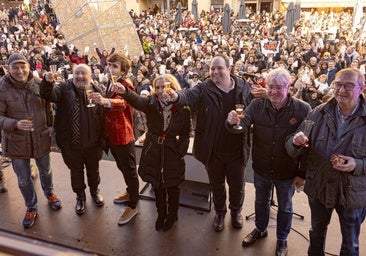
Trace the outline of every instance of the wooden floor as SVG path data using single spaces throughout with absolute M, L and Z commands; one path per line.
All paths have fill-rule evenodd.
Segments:
M 17 181 L 11 166 L 4 169 L 9 191 L 0 195 L 0 251 L 7 252 L 6 245 L 9 238 L 22 242 L 21 248 L 27 251 L 16 255 L 50 255 L 50 250 L 58 251 L 57 255 L 103 255 L 162 256 L 240 255 L 254 256 L 265 255 L 275 255 L 276 211 L 275 206 L 272 211 L 268 237 L 259 241 L 249 248 L 242 248 L 241 243 L 244 236 L 254 228 L 254 217 L 246 220 L 243 228 L 238 230 L 232 227 L 230 221 L 230 214 L 226 215 L 224 231 L 218 233 L 213 231 L 211 226 L 215 211 L 208 212 L 180 206 L 179 213 L 179 221 L 167 232 L 155 232 L 154 225 L 157 215 L 154 201 L 148 200 L 139 200 L 139 213 L 131 222 L 123 226 L 118 226 L 117 221 L 124 209 L 123 205 L 113 205 L 113 197 L 124 190 L 125 186 L 122 175 L 116 167 L 114 161 L 102 160 L 100 164 L 101 180 L 100 189 L 105 198 L 105 204 L 102 208 L 98 208 L 92 203 L 91 198 L 87 196 L 87 212 L 80 217 L 74 213 L 75 195 L 71 190 L 69 172 L 63 162 L 60 153 L 51 153 L 52 167 L 54 175 L 55 191 L 62 200 L 63 206 L 61 210 L 57 211 L 50 209 L 43 194 L 38 176 L 34 181 L 38 197 L 38 209 L 39 217 L 35 225 L 30 229 L 23 229 L 22 222 L 25 212 L 24 202 L 17 185 Z M 288 237 L 289 255 L 301 256 L 306 255 L 308 244 L 307 238 L 310 224 L 309 211 L 306 197 L 303 192 L 294 194 L 294 210 L 305 216 L 304 221 L 297 217 L 293 217 L 293 229 Z M 328 230 L 327 251 L 338 256 L 341 238 L 338 224 L 335 215 Z M 253 184 L 247 182 L 246 189 L 246 196 L 242 214 L 246 216 L 253 212 L 254 204 L 254 191 Z M 194 191 L 184 190 L 182 197 L 186 202 L 206 207 L 208 203 L 204 196 L 197 196 L 196 201 L 189 199 L 193 195 L 203 195 Z M 364 224 L 362 229 L 360 255 L 366 255 L 366 232 Z M 146 184 L 141 181 L 141 188 Z

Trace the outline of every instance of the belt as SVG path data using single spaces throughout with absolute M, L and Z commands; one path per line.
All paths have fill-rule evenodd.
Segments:
M 166 137 L 165 135 L 159 136 L 156 135 L 149 132 L 147 133 L 147 137 L 151 138 L 154 141 L 159 144 L 163 144 L 165 140 L 174 140 L 177 138 L 173 137 Z

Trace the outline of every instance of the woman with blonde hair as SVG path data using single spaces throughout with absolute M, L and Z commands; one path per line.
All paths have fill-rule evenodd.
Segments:
M 144 181 L 152 184 L 155 194 L 158 217 L 155 224 L 156 231 L 163 229 L 165 231 L 171 228 L 178 217 L 179 200 L 180 190 L 179 185 L 184 181 L 185 173 L 185 164 L 184 157 L 188 148 L 191 128 L 190 111 L 189 107 L 180 106 L 167 102 L 165 90 L 181 90 L 180 86 L 176 78 L 171 73 L 157 76 L 153 81 L 153 86 L 151 95 L 147 97 L 142 97 L 138 95 L 131 89 L 119 83 L 116 84 L 114 90 L 120 94 L 128 103 L 136 109 L 145 113 L 146 117 L 148 130 L 141 154 L 140 164 L 138 170 L 139 174 Z

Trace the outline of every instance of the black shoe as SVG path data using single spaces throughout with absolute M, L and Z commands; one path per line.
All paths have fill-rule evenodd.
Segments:
M 263 238 L 268 236 L 268 231 L 260 232 L 256 229 L 253 230 L 253 231 L 246 236 L 242 242 L 242 246 L 245 247 L 249 246 L 256 242 L 258 239 Z
M 102 195 L 98 192 L 94 193 L 96 194 L 92 194 L 93 201 L 94 201 L 97 207 L 100 207 L 104 205 L 104 199 Z
M 168 216 L 163 226 L 163 231 L 167 231 L 172 228 L 172 227 L 174 223 L 174 222 L 178 220 L 178 217 L 176 216 Z
M 242 228 L 243 224 L 243 218 L 241 214 L 242 213 L 238 211 L 236 212 L 232 212 L 231 215 L 232 226 L 235 228 Z
M 85 198 L 78 198 L 76 199 L 75 212 L 79 215 L 81 215 L 85 213 L 86 209 L 86 202 Z
M 277 240 L 276 252 L 276 256 L 286 256 L 288 251 L 287 245 L 287 241 L 285 240 Z
M 225 215 L 217 214 L 216 213 L 213 223 L 213 229 L 218 232 L 222 231 L 224 228 L 224 221 Z
M 158 231 L 162 229 L 163 229 L 166 218 L 165 216 L 161 216 L 159 215 L 155 223 L 155 227 L 156 231 Z

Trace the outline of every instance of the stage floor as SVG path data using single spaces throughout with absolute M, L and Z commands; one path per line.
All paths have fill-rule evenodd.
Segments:
M 87 212 L 81 216 L 76 215 L 74 211 L 75 197 L 70 185 L 69 171 L 63 162 L 60 153 L 51 153 L 55 191 L 63 203 L 62 209 L 58 211 L 50 209 L 43 195 L 38 175 L 34 181 L 38 197 L 39 218 L 34 226 L 30 229 L 23 229 L 22 222 L 25 212 L 24 202 L 17 186 L 17 181 L 11 166 L 6 167 L 4 171 L 9 191 L 0 195 L 0 206 L 1 210 L 0 219 L 0 251 L 7 252 L 4 246 L 8 237 L 13 236 L 26 242 L 23 248 L 33 252 L 25 255 L 42 255 L 41 251 L 37 252 L 38 249 L 32 249 L 34 245 L 40 245 L 46 248 L 56 249 L 60 251 L 57 255 L 105 255 L 158 256 L 232 255 L 275 255 L 276 237 L 276 207 L 272 209 L 268 237 L 259 241 L 249 248 L 242 248 L 241 243 L 244 236 L 254 228 L 254 217 L 246 220 L 242 229 L 234 229 L 231 225 L 229 213 L 226 217 L 224 230 L 218 233 L 212 230 L 212 223 L 214 216 L 214 210 L 209 212 L 180 206 L 179 213 L 179 219 L 169 232 L 155 232 L 154 225 L 157 215 L 154 201 L 148 200 L 139 200 L 139 213 L 131 222 L 123 226 L 118 226 L 117 221 L 125 206 L 112 204 L 114 196 L 124 191 L 125 187 L 122 175 L 113 161 L 102 160 L 100 164 L 101 182 L 100 189 L 105 199 L 105 205 L 98 209 L 94 204 L 88 194 L 87 201 Z M 294 215 L 293 222 L 293 228 L 288 239 L 289 255 L 303 256 L 307 254 L 308 240 L 308 230 L 310 226 L 310 214 L 305 193 L 295 193 L 294 200 L 294 211 L 305 216 L 304 221 Z M 329 227 L 326 251 L 338 256 L 341 240 L 339 227 L 335 214 Z M 246 196 L 242 213 L 244 217 L 252 213 L 254 208 L 254 188 L 252 183 L 246 183 Z M 191 200 L 188 196 L 199 195 L 195 200 L 203 200 L 202 204 L 207 206 L 207 198 L 203 196 L 203 192 L 185 191 L 184 200 Z M 366 239 L 360 239 L 360 255 L 366 255 Z M 366 229 L 364 225 L 361 231 L 361 238 L 366 237 Z M 141 182 L 140 190 L 146 184 Z

